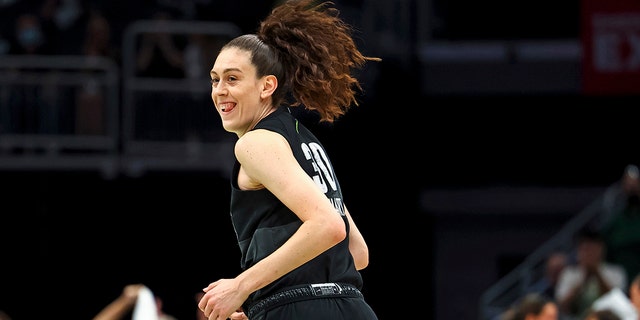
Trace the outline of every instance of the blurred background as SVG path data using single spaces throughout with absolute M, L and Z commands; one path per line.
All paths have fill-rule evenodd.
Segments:
M 330 153 L 350 209 L 369 243 L 372 263 L 363 271 L 365 295 L 382 320 L 403 316 L 422 319 L 494 319 L 522 295 L 530 284 L 541 278 L 544 261 L 550 252 L 561 249 L 571 253 L 574 233 L 597 218 L 603 195 L 619 181 L 629 164 L 639 164 L 637 110 L 640 100 L 640 3 L 632 0 L 537 1 L 533 2 L 442 0 L 335 0 L 343 18 L 355 27 L 354 37 L 364 54 L 383 58 L 358 72 L 364 89 L 359 105 L 333 125 L 318 124 L 316 116 L 297 109 L 298 116 L 321 138 Z M 0 307 L 15 320 L 49 316 L 88 320 L 119 295 L 127 283 L 144 283 L 163 299 L 165 311 L 181 320 L 195 319 L 195 294 L 213 280 L 237 275 L 240 257 L 229 217 L 229 173 L 235 136 L 224 132 L 211 102 L 208 72 L 221 45 L 235 36 L 255 30 L 277 1 L 159 0 L 0 0 L 0 270 Z

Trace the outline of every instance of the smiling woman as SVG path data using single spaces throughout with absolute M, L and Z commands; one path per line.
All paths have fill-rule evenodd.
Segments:
M 235 163 L 231 176 L 231 216 L 241 254 L 241 273 L 234 278 L 212 282 L 204 290 L 199 307 L 209 319 L 328 319 L 375 320 L 377 315 L 365 300 L 361 291 L 363 280 L 359 271 L 369 265 L 368 246 L 344 203 L 342 191 L 328 153 L 317 137 L 291 113 L 289 107 L 301 106 L 318 114 L 321 121 L 331 123 L 345 114 L 350 107 L 357 105 L 356 94 L 361 88 L 359 82 L 350 72 L 367 62 L 381 59 L 362 55 L 351 38 L 350 27 L 338 18 L 338 11 L 326 3 L 305 0 L 286 2 L 275 8 L 261 24 L 257 33 L 239 36 L 222 47 L 211 70 L 211 97 L 221 118 L 224 129 L 239 136 L 235 146 Z

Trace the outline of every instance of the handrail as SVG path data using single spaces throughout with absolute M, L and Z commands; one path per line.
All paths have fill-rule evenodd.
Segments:
M 100 149 L 113 153 L 117 151 L 119 136 L 119 66 L 110 58 L 95 56 L 71 55 L 3 55 L 0 61 L 0 86 L 6 85 L 65 86 L 81 86 L 93 80 L 105 87 L 106 121 L 106 130 L 104 135 L 61 134 L 53 132 L 34 134 L 30 133 L 4 132 L 0 136 L 0 147 L 7 149 L 18 147 L 24 147 L 48 149 L 53 151 L 68 148 Z
M 228 141 L 204 142 L 197 136 L 188 137 L 188 141 L 181 141 L 180 145 L 188 148 L 176 147 L 175 141 L 157 140 L 151 140 L 141 137 L 136 137 L 135 133 L 138 125 L 142 123 L 149 124 L 148 120 L 140 119 L 136 109 L 139 104 L 136 100 L 136 94 L 140 93 L 167 94 L 179 94 L 183 93 L 208 99 L 210 88 L 208 82 L 208 70 L 204 70 L 207 78 L 203 79 L 183 78 L 158 78 L 137 76 L 136 60 L 137 54 L 137 42 L 143 33 L 165 33 L 181 36 L 199 35 L 221 37 L 226 42 L 241 34 L 241 29 L 233 23 L 217 21 L 147 20 L 138 20 L 127 27 L 124 33 L 122 47 L 122 112 L 122 145 L 123 159 L 136 159 L 126 163 L 133 163 L 125 171 L 141 171 L 163 165 L 157 159 L 153 160 L 152 155 L 162 154 L 165 161 L 183 161 L 185 165 L 197 165 L 219 170 L 228 168 L 230 164 L 226 154 L 231 148 Z M 173 150 L 169 159 L 164 150 Z M 179 108 L 185 106 L 175 105 Z
M 177 21 L 138 20 L 127 27 L 123 35 L 122 53 L 123 57 L 122 61 L 123 91 L 123 136 L 125 153 L 127 150 L 128 143 L 133 140 L 133 132 L 135 123 L 133 106 L 134 102 L 131 91 L 137 90 L 137 88 L 144 87 L 148 89 L 155 88 L 160 91 L 166 91 L 166 86 L 157 86 L 157 82 L 162 82 L 162 80 L 156 79 L 148 79 L 140 78 L 135 76 L 136 70 L 135 60 L 136 56 L 136 37 L 141 34 L 146 33 L 156 33 L 158 32 L 176 34 L 199 34 L 225 36 L 231 38 L 241 34 L 241 30 L 237 25 L 228 22 L 208 21 Z M 164 79 L 166 83 L 174 84 L 175 80 L 171 79 Z M 145 85 L 148 82 L 152 83 Z
M 63 69 L 73 69 L 77 70 L 96 69 L 103 70 L 109 74 L 118 75 L 118 66 L 112 59 L 104 57 L 96 56 L 70 55 L 2 55 L 0 62 L 0 68 L 37 68 L 54 70 Z
M 241 29 L 236 25 L 230 22 L 206 21 L 168 21 L 146 20 L 138 20 L 129 25 L 124 32 L 122 49 L 123 53 L 123 78 L 126 79 L 135 75 L 135 52 L 136 36 L 143 33 L 156 33 L 160 32 L 164 33 L 183 34 L 197 34 L 216 35 L 233 37 L 241 34 Z
M 508 293 L 510 288 L 518 288 L 515 293 L 507 297 L 507 302 L 511 303 L 524 294 L 529 284 L 534 280 L 532 276 L 534 269 L 543 267 L 544 262 L 549 254 L 558 249 L 562 249 L 567 252 L 572 246 L 572 239 L 574 235 L 578 233 L 580 229 L 590 223 L 600 210 L 605 192 L 591 202 L 575 216 L 565 223 L 563 227 L 552 237 L 534 251 L 520 264 L 510 272 L 496 282 L 483 293 L 479 300 L 479 310 L 480 320 L 492 320 L 501 312 L 508 308 L 508 305 L 503 305 L 495 306 L 494 302 L 499 300 Z

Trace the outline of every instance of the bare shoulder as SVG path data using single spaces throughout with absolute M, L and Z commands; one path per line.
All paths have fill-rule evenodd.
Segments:
M 236 156 L 241 163 L 244 161 L 260 160 L 264 160 L 280 153 L 292 153 L 289 145 L 284 137 L 278 133 L 271 131 L 262 129 L 258 129 L 249 132 L 240 137 L 236 143 L 234 149 Z

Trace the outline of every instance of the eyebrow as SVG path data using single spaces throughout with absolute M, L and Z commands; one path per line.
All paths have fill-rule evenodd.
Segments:
M 226 68 L 228 69 L 224 69 L 222 73 L 227 73 L 232 71 L 243 72 L 238 68 Z M 217 74 L 213 69 L 210 71 L 210 75 L 212 75 Z

